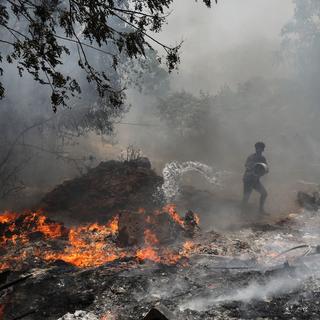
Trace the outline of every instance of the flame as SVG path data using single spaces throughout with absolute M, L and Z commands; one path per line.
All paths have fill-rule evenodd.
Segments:
M 159 263 L 170 265 L 177 264 L 183 257 L 183 256 L 176 252 L 172 250 L 168 249 L 163 249 L 155 248 L 150 246 L 137 250 L 136 253 L 136 258 L 141 261 L 147 260 Z
M 125 257 L 124 253 L 119 252 L 115 249 L 107 250 L 105 238 L 118 232 L 118 223 L 119 217 L 115 215 L 105 227 L 96 223 L 85 226 L 82 226 L 70 229 L 69 234 L 69 246 L 61 253 L 55 253 L 49 252 L 44 255 L 44 259 L 49 261 L 52 260 L 62 260 L 79 267 L 90 267 L 97 266 Z
M 158 254 L 154 248 L 150 247 L 145 247 L 147 248 L 144 248 L 137 250 L 136 255 L 137 258 L 141 260 L 150 260 L 159 263 L 161 262 L 161 260 Z
M 175 222 L 179 224 L 183 227 L 184 227 L 184 221 L 181 217 L 177 212 L 176 209 L 176 205 L 172 204 L 167 204 L 163 209 L 163 211 L 168 212 L 169 214 Z
M 33 231 L 38 231 L 45 235 L 48 238 L 56 238 L 61 237 L 63 232 L 62 230 L 62 226 L 61 224 L 53 223 L 48 223 L 48 218 L 42 215 L 41 216 L 39 212 L 33 213 L 26 218 L 24 222 L 32 224 L 33 221 L 36 221 L 36 226 Z
M 157 212 L 150 214 L 143 213 L 145 210 L 140 209 L 141 213 L 146 215 L 145 220 L 148 226 L 144 231 L 144 246 L 125 249 L 117 246 L 114 240 L 118 232 L 119 216 L 114 216 L 108 223 L 103 225 L 96 223 L 74 227 L 67 228 L 61 223 L 54 222 L 44 215 L 39 211 L 20 214 L 14 213 L 6 212 L 0 216 L 0 222 L 3 226 L 0 236 L 0 244 L 4 249 L 4 253 L 1 259 L 0 266 L 0 270 L 9 268 L 18 269 L 21 263 L 31 258 L 36 258 L 41 261 L 54 261 L 61 260 L 80 268 L 93 267 L 103 265 L 103 264 L 127 257 L 139 260 L 149 260 L 158 263 L 171 264 L 175 264 L 185 257 L 189 255 L 192 250 L 192 245 L 187 242 L 183 245 L 183 248 L 174 250 L 167 248 L 160 247 L 160 242 L 156 234 L 155 216 Z M 183 226 L 184 221 L 178 214 L 174 205 L 169 205 L 162 210 L 160 214 L 169 214 L 175 222 Z M 52 245 L 55 239 L 59 240 L 58 245 Z
M 71 264 L 78 267 L 82 268 L 98 266 L 102 265 L 106 263 L 111 262 L 125 256 L 123 255 L 118 255 L 113 253 L 107 254 L 102 250 L 98 247 L 91 250 L 87 249 L 88 250 L 77 250 L 77 248 L 71 248 L 62 253 L 47 253 L 42 257 L 48 261 L 53 261 L 62 260 Z
M 10 268 L 10 264 L 8 262 L 4 262 L 2 263 L 1 261 L 0 266 L 0 272 L 2 270 L 9 269 Z M 0 319 L 1 320 L 1 317 Z
M 14 221 L 19 215 L 19 214 L 12 212 L 6 212 L 8 211 L 4 212 L 4 213 L 0 215 L 0 223 L 5 224 L 3 223 L 8 223 Z
M 22 243 L 27 243 L 29 240 L 29 236 L 33 233 L 40 232 L 46 239 L 53 239 L 58 238 L 63 236 L 64 232 L 63 225 L 59 223 L 53 222 L 45 216 L 41 214 L 41 211 L 20 215 L 16 213 L 6 213 L 0 216 L 0 223 L 4 224 L 8 224 L 8 228 L 9 234 L 8 233 L 0 237 L 0 244 L 2 245 L 11 243 L 16 244 L 19 242 Z M 19 225 L 16 225 L 18 217 L 19 219 Z
M 183 255 L 187 256 L 191 255 L 190 254 L 193 250 L 195 246 L 195 244 L 191 241 L 186 241 L 183 245 L 183 252 L 182 250 Z
M 144 232 L 145 243 L 149 245 L 155 245 L 159 244 L 159 241 L 156 236 L 150 229 L 146 229 Z
M 176 252 L 166 248 L 162 249 L 158 248 L 159 241 L 157 237 L 149 228 L 144 231 L 144 241 L 147 246 L 136 251 L 136 258 L 139 260 L 149 260 L 158 263 L 168 264 L 168 265 L 172 264 L 176 264 L 183 256 Z M 168 212 L 166 207 L 163 211 Z M 160 214 L 157 211 L 156 214 Z
M 184 256 L 180 254 L 179 253 L 169 249 L 164 249 L 162 252 L 162 258 L 163 256 L 162 263 L 169 265 L 174 265 L 178 263 Z
M 114 217 L 113 217 L 107 225 L 108 229 L 109 227 L 112 235 L 116 235 L 118 231 L 119 220 L 119 216 L 117 215 Z

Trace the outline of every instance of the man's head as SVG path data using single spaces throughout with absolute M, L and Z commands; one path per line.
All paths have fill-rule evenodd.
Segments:
M 257 154 L 262 154 L 262 152 L 263 152 L 265 148 L 265 144 L 262 142 L 257 142 L 255 145 L 255 149 Z

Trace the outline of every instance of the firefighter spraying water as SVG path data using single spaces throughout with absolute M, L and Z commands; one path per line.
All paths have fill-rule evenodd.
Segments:
M 257 142 L 255 145 L 256 152 L 248 157 L 245 164 L 245 172 L 243 178 L 243 183 L 244 187 L 243 191 L 242 210 L 243 211 L 246 209 L 250 196 L 253 190 L 255 190 L 260 194 L 259 213 L 266 214 L 264 207 L 265 202 L 267 197 L 267 192 L 260 180 L 260 178 L 269 172 L 269 171 L 266 159 L 262 154 L 265 148 L 265 144 L 262 142 Z

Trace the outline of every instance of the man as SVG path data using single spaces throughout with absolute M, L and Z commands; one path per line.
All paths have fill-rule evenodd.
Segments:
M 260 181 L 260 179 L 263 175 L 268 173 L 268 169 L 267 162 L 265 158 L 262 154 L 265 148 L 265 144 L 262 142 L 257 142 L 255 145 L 256 152 L 248 157 L 245 164 L 245 172 L 243 178 L 244 187 L 243 194 L 242 207 L 243 209 L 247 206 L 249 198 L 254 188 L 260 195 L 260 200 L 259 209 L 260 213 L 265 214 L 264 206 L 267 196 L 267 192 L 266 190 Z

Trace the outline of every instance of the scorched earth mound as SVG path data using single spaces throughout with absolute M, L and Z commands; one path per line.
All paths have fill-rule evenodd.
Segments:
M 67 216 L 73 220 L 92 221 L 96 219 L 100 219 L 106 221 L 116 214 L 120 210 L 129 210 L 136 211 L 142 207 L 146 209 L 153 209 L 155 206 L 153 194 L 155 193 L 157 187 L 162 184 L 162 178 L 155 173 L 151 168 L 151 164 L 147 158 L 142 158 L 134 161 L 112 161 L 102 162 L 95 168 L 89 170 L 87 174 L 69 181 L 66 181 L 47 194 L 38 207 L 43 208 L 45 212 L 57 215 L 60 217 Z

